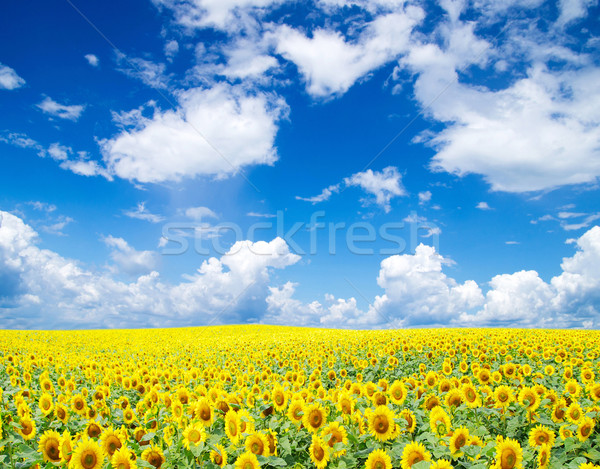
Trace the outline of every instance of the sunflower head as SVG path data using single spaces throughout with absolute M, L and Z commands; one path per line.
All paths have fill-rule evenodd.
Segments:
M 104 463 L 104 454 L 101 448 L 96 441 L 90 439 L 84 436 L 77 446 L 71 458 L 71 465 L 76 469 L 98 469 L 102 467 Z
M 368 458 L 365 464 L 365 469 L 392 469 L 391 459 L 385 450 L 379 449 L 370 453 Z
M 517 441 L 509 438 L 497 442 L 496 449 L 496 469 L 507 469 L 520 468 L 523 459 L 521 447 Z
M 310 458 L 317 468 L 318 469 L 322 469 L 326 466 L 328 461 L 330 457 L 330 453 L 328 445 L 324 443 L 322 439 L 313 433 L 311 447 L 309 448 Z
M 44 461 L 48 462 L 57 463 L 61 461 L 60 454 L 60 445 L 61 437 L 59 433 L 52 430 L 47 430 L 41 437 L 39 443 L 38 449 L 42 454 Z
M 407 444 L 404 448 L 402 453 L 401 464 L 402 469 L 410 469 L 415 464 L 422 461 L 431 461 L 431 456 L 422 443 L 412 442 Z
M 380 441 L 385 441 L 391 438 L 395 430 L 394 413 L 386 406 L 379 406 L 369 414 L 368 420 L 370 433 Z

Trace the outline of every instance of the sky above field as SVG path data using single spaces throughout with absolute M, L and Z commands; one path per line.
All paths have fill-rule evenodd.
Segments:
M 37 1 L 4 3 L 0 20 L 0 315 L 3 328 L 145 327 L 248 323 L 364 328 L 433 326 L 600 327 L 600 9 L 594 0 L 359 1 L 321 0 L 294 3 L 275 0 L 134 0 L 126 2 Z

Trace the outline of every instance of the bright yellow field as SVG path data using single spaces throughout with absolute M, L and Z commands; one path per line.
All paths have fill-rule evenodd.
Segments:
M 30 332 L 0 331 L 1 468 L 56 467 L 96 469 L 223 467 L 253 469 L 258 467 L 337 468 L 538 468 L 590 468 L 600 461 L 600 440 L 597 423 L 600 409 L 600 336 L 599 332 L 478 329 L 462 330 L 341 331 L 258 326 L 153 330 Z

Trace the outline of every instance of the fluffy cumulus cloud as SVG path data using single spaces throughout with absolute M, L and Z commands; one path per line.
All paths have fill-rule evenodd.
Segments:
M 151 273 L 156 268 L 158 261 L 158 256 L 155 252 L 146 250 L 142 251 L 138 251 L 128 244 L 123 238 L 119 238 L 109 235 L 102 239 L 105 244 L 111 248 L 110 256 L 118 270 L 132 276 L 138 276 Z
M 367 194 L 374 197 L 375 203 L 383 208 L 386 213 L 390 211 L 390 202 L 393 197 L 405 196 L 406 192 L 401 181 L 401 175 L 396 167 L 386 167 L 380 172 L 374 171 L 370 169 L 355 174 L 344 180 L 345 184 L 350 187 L 353 186 L 359 187 Z M 365 202 L 370 203 L 369 199 L 364 199 Z
M 441 131 L 429 134 L 429 144 L 437 151 L 430 165 L 433 170 L 450 172 L 459 175 L 480 174 L 495 191 L 524 192 L 552 189 L 559 186 L 594 182 L 600 174 L 600 70 L 590 55 L 570 48 L 569 37 L 553 26 L 543 32 L 529 21 L 512 18 L 516 11 L 527 16 L 539 2 L 510 2 L 481 3 L 471 5 L 465 2 L 441 2 L 447 15 L 437 24 L 434 35 L 417 38 L 407 54 L 401 58 L 399 70 L 410 71 L 414 77 L 414 92 L 426 115 L 444 125 Z M 561 14 L 556 26 L 585 16 L 588 2 L 567 0 L 560 2 Z M 476 19 L 477 23 L 460 20 L 462 14 Z M 505 5 L 505 13 L 499 15 L 498 7 Z M 502 28 L 502 34 L 495 33 L 491 28 Z
M 283 100 L 271 94 L 260 92 L 251 93 L 240 86 L 221 84 L 208 88 L 194 88 L 179 94 L 180 110 L 174 111 L 156 112 L 151 119 L 138 114 L 133 128 L 125 130 L 113 138 L 102 142 L 102 151 L 109 171 L 122 178 L 147 183 L 167 181 L 178 181 L 185 177 L 191 178 L 201 175 L 224 177 L 232 174 L 249 165 L 274 163 L 278 157 L 274 142 L 278 127 L 278 121 L 286 115 L 287 107 Z
M 376 297 L 368 308 L 361 309 L 354 298 L 339 299 L 327 294 L 325 302 L 305 303 L 293 297 L 297 284 L 288 283 L 280 287 L 271 287 L 267 300 L 268 313 L 264 318 L 275 323 L 293 322 L 299 325 L 315 325 L 337 327 L 383 327 L 450 326 L 600 327 L 600 227 L 595 226 L 573 242 L 577 248 L 575 254 L 562 260 L 562 273 L 545 282 L 535 270 L 497 275 L 483 288 L 471 279 L 461 283 L 445 274 L 444 268 L 452 263 L 440 255 L 431 246 L 419 245 L 414 254 L 396 255 L 384 259 L 381 263 L 377 283 L 385 292 Z
M 0 63 L 0 89 L 11 90 L 17 89 L 25 85 L 25 80 L 18 75 L 15 70 L 8 66 Z
M 78 327 L 165 326 L 179 324 L 199 324 L 227 322 L 244 322 L 264 310 L 271 270 L 284 268 L 297 262 L 300 258 L 291 252 L 283 239 L 277 238 L 269 242 L 238 241 L 221 259 L 211 258 L 203 262 L 197 272 L 176 285 L 165 282 L 155 270 L 130 282 L 123 282 L 115 279 L 112 272 L 98 272 L 86 269 L 77 262 L 63 257 L 53 251 L 38 248 L 38 234 L 20 218 L 7 212 L 0 212 L 0 313 L 5 327 Z M 119 238 L 107 237 L 105 242 L 114 249 L 113 259 L 122 267 L 151 268 L 148 259 Z
M 405 11 L 381 15 L 365 26 L 356 40 L 349 40 L 338 32 L 327 29 L 315 29 L 309 38 L 302 32 L 285 25 L 278 28 L 275 33 L 277 53 L 295 64 L 306 82 L 307 92 L 316 97 L 323 97 L 346 92 L 357 80 L 408 51 L 412 29 L 423 19 L 424 13 L 419 7 L 407 7 Z
M 480 305 L 483 301 L 483 295 L 478 285 L 472 281 L 468 281 L 462 284 L 457 283 L 454 279 L 448 277 L 441 271 L 446 260 L 436 252 L 435 248 L 421 244 L 416 249 L 415 254 L 395 255 L 382 260 L 377 284 L 385 290 L 385 295 L 376 298 L 373 307 L 384 315 L 394 319 L 402 325 L 421 324 L 447 324 L 459 313 Z

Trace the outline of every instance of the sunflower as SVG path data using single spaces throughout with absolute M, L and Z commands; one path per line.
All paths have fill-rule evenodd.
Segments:
M 38 451 L 42 453 L 44 461 L 48 462 L 57 463 L 61 461 L 60 454 L 60 443 L 61 437 L 59 433 L 52 430 L 47 430 L 41 437 L 39 442 Z
M 268 441 L 266 437 L 263 433 L 257 432 L 252 434 L 247 437 L 245 443 L 245 447 L 247 451 L 254 454 L 258 456 L 269 456 L 269 445 Z
M 566 440 L 568 438 L 573 437 L 573 432 L 569 427 L 569 425 L 562 425 L 559 430 L 559 434 L 562 440 Z
M 463 399 L 461 391 L 458 389 L 453 389 L 449 390 L 445 397 L 445 404 L 449 407 L 457 407 L 461 404 Z
M 540 447 L 544 444 L 548 444 L 551 449 L 554 445 L 555 439 L 555 434 L 552 430 L 545 426 L 541 425 L 537 425 L 536 427 L 530 430 L 529 437 L 529 445 L 532 447 Z
M 277 456 L 277 434 L 271 429 L 269 429 L 267 433 L 265 435 L 267 439 L 268 443 L 269 455 L 273 456 Z
M 246 433 L 248 434 L 254 432 L 254 421 L 248 410 L 244 409 L 237 412 L 239 418 L 240 434 Z
M 195 418 L 199 420 L 206 428 L 211 425 L 214 419 L 214 411 L 209 401 L 206 397 L 202 397 L 196 404 L 194 410 L 194 414 Z
M 435 407 L 441 405 L 441 403 L 437 395 L 433 394 L 429 394 L 424 398 L 423 405 L 426 409 L 430 411 L 431 410 Z
M 559 398 L 556 402 L 553 407 L 551 415 L 552 420 L 556 423 L 563 423 L 566 416 L 567 405 L 566 402 L 563 398 Z
M 43 393 L 38 402 L 38 404 L 39 408 L 44 415 L 44 416 L 48 416 L 52 412 L 54 407 L 53 400 L 51 395 L 47 393 Z
M 391 438 L 395 429 L 394 414 L 387 406 L 380 406 L 368 414 L 368 424 L 371 434 L 380 441 L 385 441 Z
M 104 455 L 102 449 L 97 442 L 84 436 L 80 441 L 74 451 L 69 465 L 76 469 L 98 469 L 102 467 L 104 463 Z
M 272 392 L 271 398 L 276 411 L 280 412 L 285 410 L 287 406 L 288 402 L 288 397 L 284 389 L 280 385 L 276 385 Z
M 539 448 L 537 459 L 538 467 L 540 469 L 547 469 L 549 466 L 551 447 L 549 444 L 542 444 Z
M 87 404 L 85 399 L 81 394 L 77 394 L 72 397 L 71 402 L 71 409 L 76 413 L 81 416 L 85 415 L 87 411 Z
M 365 469 L 392 469 L 391 459 L 385 450 L 379 449 L 371 452 L 368 457 L 365 464 Z
M 412 442 L 405 446 L 402 453 L 401 464 L 402 469 L 410 469 L 415 464 L 421 461 L 431 461 L 431 456 L 422 443 Z
M 595 421 L 589 417 L 584 417 L 578 422 L 577 435 L 578 439 L 582 442 L 587 440 L 593 431 L 595 425 Z
M 125 423 L 129 425 L 133 423 L 136 419 L 136 417 L 134 411 L 129 407 L 127 407 L 123 412 L 123 419 Z
M 36 426 L 35 421 L 28 416 L 25 416 L 20 419 L 20 427 L 18 428 L 18 432 L 23 438 L 26 441 L 30 440 L 34 438 L 36 434 Z
M 64 425 L 68 422 L 69 416 L 68 408 L 62 403 L 57 403 L 55 407 L 54 408 L 54 413 L 57 419 L 61 421 Z
M 591 399 L 594 401 L 599 401 L 600 399 L 600 383 L 595 383 L 590 386 L 588 391 Z
M 511 388 L 505 385 L 501 385 L 496 388 L 494 392 L 495 407 L 505 409 L 516 399 Z
M 583 417 L 583 412 L 581 406 L 576 402 L 572 402 L 567 409 L 566 414 L 566 419 L 572 423 L 578 424 L 579 420 Z
M 430 465 L 429 469 L 453 469 L 451 462 L 445 459 L 441 459 L 434 462 Z
M 475 388 L 472 384 L 464 384 L 461 390 L 463 400 L 468 407 L 472 408 L 481 407 L 481 399 L 478 394 Z
M 141 455 L 141 458 L 148 463 L 156 468 L 160 468 L 165 461 L 165 457 L 161 449 L 153 444 L 151 446 L 143 451 Z
M 350 393 L 344 391 L 339 394 L 337 401 L 337 407 L 340 412 L 344 415 L 351 415 L 354 410 L 355 402 Z M 393 401 L 393 396 L 392 399 Z
M 518 394 L 518 402 L 530 412 L 534 412 L 539 406 L 541 401 L 539 396 L 533 388 L 528 387 L 524 387 Z
M 463 454 L 461 450 L 462 447 L 468 444 L 469 440 L 469 430 L 464 427 L 458 427 L 453 433 L 450 439 L 450 450 L 454 458 L 455 457 L 461 457 Z
M 292 399 L 288 408 L 287 412 L 287 416 L 289 420 L 298 426 L 302 424 L 303 415 L 303 411 L 305 404 L 303 400 L 301 398 L 297 399 Z
M 323 431 L 323 436 L 325 440 L 329 446 L 332 453 L 332 458 L 336 458 L 342 456 L 346 453 L 346 450 L 344 449 L 334 452 L 333 446 L 336 444 L 342 443 L 344 445 L 348 444 L 347 432 L 345 428 L 338 422 L 332 422 L 324 428 Z
M 321 405 L 317 402 L 307 405 L 303 409 L 304 414 L 302 421 L 305 428 L 310 432 L 314 433 L 326 423 L 326 415 L 325 411 Z
M 496 449 L 496 463 L 495 467 L 498 469 L 521 469 L 523 456 L 521 447 L 517 441 L 509 438 L 497 442 Z
M 400 381 L 396 380 L 389 388 L 389 392 L 390 398 L 395 405 L 402 405 L 407 397 L 407 391 L 405 385 Z
M 214 446 L 214 449 L 210 453 L 210 458 L 212 462 L 221 467 L 227 466 L 228 457 L 227 453 L 225 449 L 222 445 L 218 444 Z
M 102 434 L 100 439 L 100 443 L 102 447 L 104 452 L 109 459 L 113 456 L 116 451 L 120 449 L 123 445 L 123 440 L 124 438 L 120 431 L 115 431 L 112 427 L 108 427 Z
M 65 430 L 62 435 L 60 440 L 59 447 L 59 454 L 60 458 L 63 463 L 69 463 L 72 457 L 72 450 L 73 444 L 71 436 L 69 432 Z
M 446 412 L 442 408 L 438 406 L 433 408 L 430 414 L 430 429 L 440 437 L 446 435 L 449 431 L 451 427 L 451 422 L 450 418 Z
M 86 434 L 91 438 L 98 438 L 102 432 L 102 427 L 95 422 L 93 422 L 95 421 L 89 422 L 85 430 Z
M 127 447 L 123 446 L 114 453 L 111 459 L 111 464 L 114 469 L 137 469 L 137 463 L 133 458 L 135 457 Z
M 241 431 L 241 423 L 240 418 L 236 412 L 230 409 L 225 416 L 224 422 L 225 428 L 225 432 L 230 441 L 234 444 L 238 442 L 240 437 Z
M 313 434 L 312 438 L 312 442 L 309 450 L 310 454 L 310 458 L 317 468 L 318 469 L 322 469 L 326 467 L 330 457 L 329 451 L 329 447 L 325 444 L 321 438 L 314 434 Z
M 189 450 L 191 445 L 195 446 L 202 442 L 206 440 L 206 433 L 203 425 L 199 422 L 195 422 L 188 425 L 183 432 L 183 442 L 185 447 Z
M 256 455 L 250 452 L 245 452 L 236 459 L 235 465 L 235 469 L 259 469 L 260 465 L 256 456 Z
M 416 427 L 416 420 L 415 416 L 411 410 L 407 409 L 403 409 L 399 414 L 399 418 L 404 419 L 406 422 L 406 427 L 401 430 L 405 431 L 409 433 L 413 433 Z

